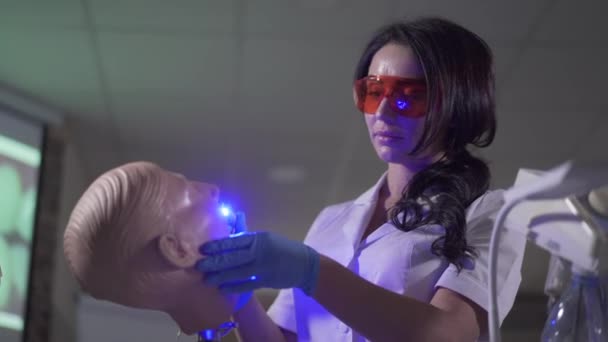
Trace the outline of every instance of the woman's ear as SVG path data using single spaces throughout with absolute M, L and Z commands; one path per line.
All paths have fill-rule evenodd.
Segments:
M 203 257 L 198 253 L 198 249 L 183 241 L 175 235 L 171 233 L 166 233 L 161 235 L 158 241 L 158 244 L 161 255 L 171 264 L 179 268 L 189 268 L 194 266 L 196 262 Z

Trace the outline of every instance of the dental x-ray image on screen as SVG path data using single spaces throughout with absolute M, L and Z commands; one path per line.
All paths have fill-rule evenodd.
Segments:
M 36 209 L 39 172 L 41 160 L 42 126 L 37 123 L 26 120 L 0 109 L 0 266 L 2 270 L 2 277 L 0 281 L 0 341 L 7 342 L 16 342 L 22 340 L 26 317 L 26 308 L 28 293 L 30 273 L 30 266 Z

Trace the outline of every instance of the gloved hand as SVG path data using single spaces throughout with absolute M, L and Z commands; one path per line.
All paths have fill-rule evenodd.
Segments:
M 200 252 L 208 257 L 201 260 L 196 265 L 197 269 L 204 273 L 204 281 L 208 284 L 218 286 L 220 290 L 228 293 L 249 291 L 265 287 L 280 289 L 298 287 L 309 296 L 313 293 L 318 279 L 320 258 L 318 252 L 302 243 L 289 240 L 277 234 L 268 232 L 247 232 L 233 235 L 227 238 L 207 242 L 201 246 Z

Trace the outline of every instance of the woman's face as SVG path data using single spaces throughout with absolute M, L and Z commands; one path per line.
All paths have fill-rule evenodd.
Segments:
M 365 113 L 365 119 L 371 141 L 380 159 L 388 163 L 411 164 L 417 158 L 423 158 L 425 153 L 418 157 L 408 156 L 419 140 L 424 128 L 425 117 L 411 118 L 395 113 L 390 107 L 388 101 L 385 97 L 378 107 L 375 113 Z M 424 79 L 424 74 L 421 66 L 413 50 L 407 46 L 390 43 L 380 49 L 374 56 L 368 70 L 368 75 L 393 76 L 416 79 Z

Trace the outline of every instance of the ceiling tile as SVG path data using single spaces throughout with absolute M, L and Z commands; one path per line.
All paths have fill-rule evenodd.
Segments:
M 130 144 L 148 144 L 153 145 L 162 143 L 173 148 L 183 147 L 192 144 L 202 144 L 215 146 L 218 148 L 225 145 L 224 139 L 234 128 L 234 121 L 239 119 L 228 111 L 226 102 L 230 98 L 216 94 L 209 94 L 196 97 L 185 94 L 164 93 L 158 92 L 123 92 L 112 93 L 114 118 L 124 140 Z
M 88 34 L 80 30 L 45 30 L 24 28 L 0 30 L 0 42 L 2 42 L 2 53 L 0 57 L 0 80 L 21 91 L 30 94 L 33 98 L 74 115 L 85 117 L 91 117 L 96 112 L 103 112 L 104 105 L 100 96 L 99 80 L 92 50 L 88 40 Z
M 553 48 L 532 46 L 526 50 L 508 78 L 499 90 L 499 97 L 501 108 L 518 111 L 549 111 L 579 113 L 591 112 L 608 107 L 608 98 L 605 94 L 605 83 L 608 78 L 608 68 L 603 67 L 608 59 L 608 47 L 584 48 L 575 47 L 565 48 Z
M 81 28 L 85 26 L 84 14 L 80 0 L 57 0 L 45 2 L 46 1 L 22 0 L 0 0 L 0 28 L 17 27 L 32 27 L 55 28 Z
M 498 40 L 515 41 L 526 39 L 528 31 L 547 1 L 543 0 L 488 1 L 468 0 L 461 1 L 439 0 L 420 0 L 418 1 L 399 1 L 398 9 L 393 11 L 396 17 L 404 16 L 408 18 L 414 18 L 420 16 L 440 16 L 453 21 L 462 25 L 486 39 Z
M 155 33 L 162 32 L 166 34 L 186 35 L 197 34 L 227 34 L 234 32 L 235 22 L 235 0 L 211 1 L 189 0 L 164 1 L 160 0 L 131 0 L 127 1 L 107 0 L 89 0 L 91 7 L 97 31 L 102 32 L 148 32 Z
M 162 35 L 102 33 L 99 38 L 102 62 L 109 88 L 113 92 L 139 92 L 146 91 L 193 95 L 208 94 L 224 94 L 234 88 L 235 48 L 234 42 L 228 39 L 185 37 L 179 37 Z
M 289 134 L 314 131 L 316 137 L 333 135 L 346 122 L 359 116 L 352 102 L 352 77 L 359 53 L 359 44 L 348 41 L 325 42 L 317 42 L 294 40 L 277 40 L 249 39 L 245 42 L 241 82 L 239 92 L 246 110 L 241 111 L 245 124 L 264 130 L 272 130 L 274 126 L 282 128 L 277 133 Z
M 88 33 L 78 30 L 44 30 L 14 29 L 12 30 L 0 30 L 0 42 L 2 42 L 2 53 L 0 57 L 0 78 L 6 82 L 35 93 L 41 90 L 52 88 L 79 91 L 98 91 L 98 80 L 92 50 L 88 41 Z
M 413 19 L 422 16 L 441 16 L 461 24 L 484 38 L 509 41 L 526 39 L 530 28 L 548 0 L 537 0 L 531 1 L 521 0 L 506 2 L 483 2 L 472 0 L 455 2 L 447 0 L 386 1 L 354 1 L 348 2 L 330 1 L 323 5 L 304 5 L 304 1 L 292 1 L 267 0 L 256 2 L 255 6 L 246 7 L 245 32 L 249 35 L 258 36 L 321 39 L 331 39 L 337 37 L 346 37 L 366 39 L 377 29 L 392 20 Z
M 369 37 L 372 32 L 385 23 L 391 12 L 391 7 L 378 1 L 374 2 L 358 0 L 346 2 L 340 1 L 329 1 L 322 5 L 318 2 L 269 0 L 263 0 L 252 3 L 245 9 L 244 28 L 246 35 L 256 37 L 263 36 L 267 37 L 295 39 L 307 38 L 317 40 L 334 39 L 338 37 Z
M 592 46 L 600 42 L 604 43 L 608 42 L 608 22 L 605 15 L 608 11 L 608 1 L 577 1 L 561 0 L 557 1 L 555 5 L 544 20 L 533 38 L 540 41 L 551 41 L 564 46 Z

